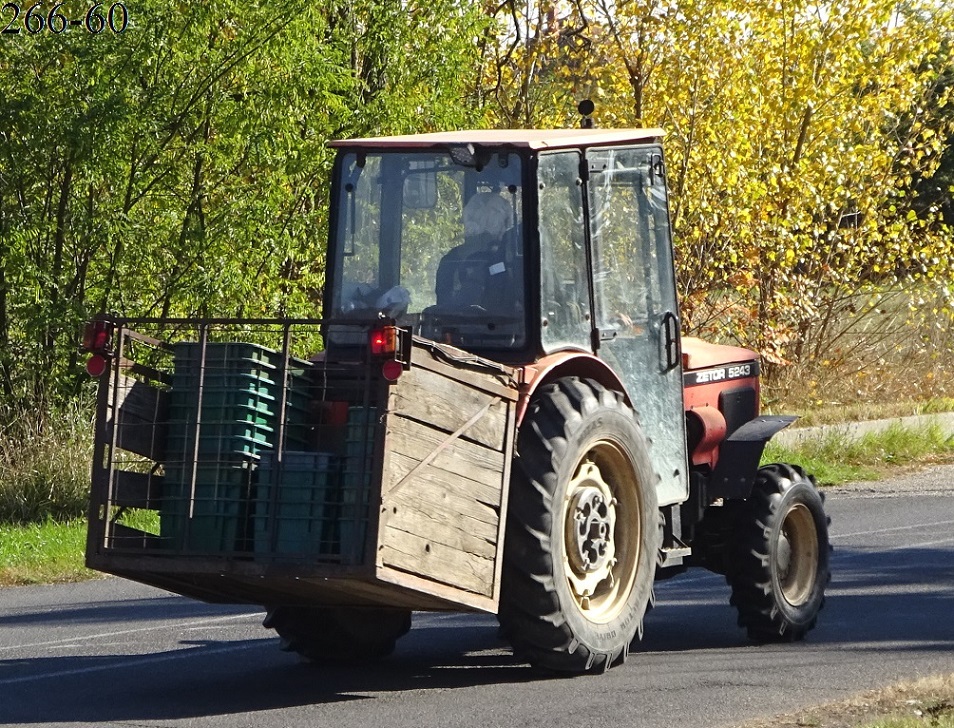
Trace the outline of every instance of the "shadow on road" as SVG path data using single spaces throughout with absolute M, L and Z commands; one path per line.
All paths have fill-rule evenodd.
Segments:
M 223 606 L 207 604 L 183 597 L 160 596 L 153 598 L 90 602 L 75 607 L 26 611 L 12 614 L 0 615 L 0 627 L 55 626 L 61 624 L 99 624 L 110 625 L 118 623 L 141 622 L 219 617 L 223 615 Z M 261 607 L 236 606 L 226 609 L 237 614 L 260 611 Z
M 323 665 L 306 663 L 277 649 L 277 638 L 227 642 L 195 642 L 181 650 L 134 656 L 78 656 L 0 661 L 0 724 L 77 723 L 91 725 L 129 721 L 171 720 L 285 709 L 290 707 L 374 699 L 374 694 L 419 690 L 449 689 L 546 679 L 516 661 L 498 638 L 493 618 L 463 617 L 416 628 L 402 641 L 394 655 L 378 663 Z M 38 690 L 56 690 L 56 701 L 41 701 L 29 695 Z
M 89 725 L 125 722 L 174 720 L 256 713 L 310 705 L 330 706 L 349 701 L 372 701 L 388 693 L 456 689 L 548 679 L 516 661 L 499 637 L 494 617 L 469 615 L 422 615 L 389 659 L 370 665 L 309 665 L 277 650 L 275 638 L 182 644 L 185 648 L 137 655 L 56 656 L 0 661 L 0 724 L 75 723 Z M 949 548 L 918 548 L 881 551 L 841 548 L 832 556 L 833 578 L 818 626 L 802 644 L 753 646 L 736 625 L 735 612 L 728 604 L 729 591 L 722 577 L 696 571 L 657 585 L 658 605 L 646 618 L 646 636 L 631 659 L 639 668 L 682 660 L 701 670 L 711 670 L 716 662 L 743 669 L 764 661 L 806 663 L 825 659 L 833 650 L 863 653 L 876 650 L 887 660 L 906 653 L 951 650 L 954 643 L 954 551 Z M 96 604 L 60 612 L 3 617 L 2 624 L 50 624 L 69 621 L 141 620 L 223 614 L 222 607 L 207 607 L 183 598 Z M 55 690 L 56 699 L 43 699 Z

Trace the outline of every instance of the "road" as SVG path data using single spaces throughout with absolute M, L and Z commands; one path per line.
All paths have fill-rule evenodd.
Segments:
M 602 675 L 550 680 L 536 676 L 498 641 L 494 618 L 474 615 L 416 615 L 415 627 L 391 657 L 374 667 L 333 669 L 305 664 L 277 649 L 276 638 L 259 626 L 263 614 L 255 608 L 207 605 L 114 578 L 78 584 L 0 589 L 0 725 L 242 727 L 279 728 L 299 726 L 371 727 L 618 726 L 701 728 L 728 726 L 840 698 L 907 678 L 954 671 L 954 466 L 945 466 L 870 487 L 860 486 L 830 491 L 827 504 L 832 520 L 834 575 L 819 625 L 803 643 L 759 647 L 747 643 L 728 604 L 728 588 L 720 577 L 696 570 L 657 585 L 657 607 L 647 616 L 645 640 L 625 665 Z

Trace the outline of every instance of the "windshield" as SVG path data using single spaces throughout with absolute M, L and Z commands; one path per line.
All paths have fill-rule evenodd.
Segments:
M 525 342 L 522 222 L 521 159 L 510 151 L 463 148 L 439 152 L 344 153 L 338 168 L 338 221 L 332 247 L 335 256 L 330 316 L 335 319 L 368 320 L 384 314 L 425 337 L 467 348 L 518 348 Z

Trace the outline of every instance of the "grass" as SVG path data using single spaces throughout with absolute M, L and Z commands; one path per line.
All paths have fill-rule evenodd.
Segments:
M 0 586 L 72 581 L 92 578 L 97 575 L 83 566 L 90 467 L 92 460 L 92 423 L 89 408 L 79 405 L 44 411 L 41 407 L 16 411 L 4 410 L 0 415 L 0 497 Z
M 940 675 L 904 682 L 878 690 L 867 692 L 847 700 L 813 707 L 807 710 L 766 720 L 749 722 L 742 728 L 954 728 L 954 675 Z
M 87 529 L 86 519 L 74 519 L 64 522 L 48 519 L 42 523 L 20 524 L 0 523 L 0 587 L 5 586 L 71 582 L 99 578 L 103 575 L 84 567 L 84 559 Z M 129 511 L 121 521 L 128 526 L 157 534 L 159 523 L 158 512 L 144 511 Z
M 95 578 L 98 574 L 85 568 L 83 562 L 86 534 L 86 521 L 78 519 L 63 523 L 50 520 L 37 524 L 0 524 L 0 586 L 67 582 Z
M 92 417 L 89 408 L 80 404 L 45 411 L 42 407 L 17 411 L 0 410 L 0 498 L 0 523 L 40 523 L 48 519 L 67 522 L 85 515 L 92 457 Z
M 820 403 L 812 405 L 803 401 L 793 406 L 782 402 L 775 403 L 772 407 L 767 408 L 767 413 L 782 414 L 793 414 L 799 417 L 795 427 L 806 427 L 872 420 L 889 419 L 911 416 L 954 412 L 954 398 L 946 397 L 940 397 L 928 400 L 919 400 L 902 398 L 881 402 L 869 402 L 865 401 Z
M 884 431 L 865 434 L 858 439 L 836 429 L 816 438 L 807 439 L 792 446 L 769 442 L 762 462 L 789 462 L 798 464 L 814 475 L 820 484 L 830 486 L 854 481 L 877 480 L 900 467 L 954 461 L 954 437 L 935 424 L 917 427 L 903 426 L 895 422 Z

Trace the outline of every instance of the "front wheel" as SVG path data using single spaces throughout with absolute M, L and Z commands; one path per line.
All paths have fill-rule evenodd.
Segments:
M 606 669 L 625 659 L 651 598 L 660 537 L 655 475 L 650 462 L 648 443 L 634 415 L 620 395 L 592 381 L 566 377 L 537 391 L 520 428 L 510 492 L 499 620 L 517 655 L 544 669 L 577 672 Z
M 830 579 L 829 562 L 830 545 L 823 496 L 800 467 L 776 463 L 760 469 L 750 497 L 740 510 L 727 578 L 732 588 L 731 602 L 738 610 L 740 626 L 746 628 L 750 639 L 760 642 L 801 640 L 815 625 L 824 602 L 824 591 Z

